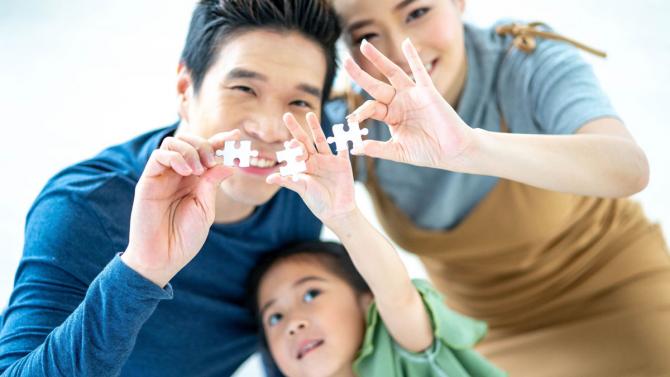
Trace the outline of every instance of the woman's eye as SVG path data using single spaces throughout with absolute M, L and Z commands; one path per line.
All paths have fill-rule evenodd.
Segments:
M 242 91 L 242 92 L 250 94 L 255 95 L 255 91 L 251 88 L 246 86 L 242 86 L 240 85 L 238 86 L 234 86 L 230 88 L 233 90 L 235 90 Z
M 275 325 L 281 320 L 283 316 L 281 314 L 277 313 L 276 313 L 269 316 L 267 321 L 269 326 L 271 327 Z
M 409 23 L 410 22 L 423 16 L 427 13 L 428 13 L 429 9 L 430 8 L 419 8 L 411 12 L 406 18 L 405 22 Z
M 292 105 L 300 107 L 311 108 L 313 107 L 307 101 L 301 100 L 296 100 L 290 103 Z
M 369 42 L 378 36 L 377 35 L 376 33 L 367 33 L 369 34 L 365 34 L 354 39 L 354 44 L 356 45 L 360 45 L 364 39 L 368 41 Z
M 321 294 L 321 291 L 317 289 L 310 289 L 305 293 L 303 297 L 303 301 L 308 303 L 309 302 L 313 301 L 317 296 Z

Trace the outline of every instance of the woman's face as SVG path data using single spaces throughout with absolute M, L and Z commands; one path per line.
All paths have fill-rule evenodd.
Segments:
M 439 92 L 448 99 L 453 92 L 460 93 L 465 74 L 466 60 L 461 16 L 465 0 L 333 0 L 333 5 L 343 21 L 345 40 L 355 61 L 365 70 L 380 80 L 384 80 L 383 76 L 360 53 L 360 42 L 365 39 L 374 45 L 395 63 L 410 74 L 410 70 L 401 50 L 401 42 L 407 38 L 411 39 Z
M 371 298 L 366 295 L 359 295 L 342 279 L 330 272 L 319 263 L 306 257 L 297 258 L 293 257 L 280 262 L 274 266 L 263 276 L 259 289 L 258 303 L 266 339 L 273 358 L 283 373 L 291 377 L 307 376 L 318 377 L 352 375 L 351 367 L 362 342 L 365 329 L 364 313 Z

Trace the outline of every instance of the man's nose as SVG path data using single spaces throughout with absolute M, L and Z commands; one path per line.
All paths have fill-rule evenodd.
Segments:
M 290 133 L 282 120 L 282 114 L 265 115 L 258 115 L 244 122 L 243 127 L 243 131 L 250 136 L 269 144 L 282 143 L 290 139 L 291 137 Z
M 288 332 L 291 336 L 295 335 L 308 327 L 308 323 L 306 320 L 302 319 L 295 319 L 297 320 L 292 320 L 288 327 Z

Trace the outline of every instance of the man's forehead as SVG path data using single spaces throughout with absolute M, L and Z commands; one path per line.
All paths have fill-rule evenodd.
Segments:
M 321 87 L 326 73 L 326 62 L 324 54 L 320 47 L 315 43 L 295 32 L 287 32 L 283 33 L 259 30 L 242 34 L 227 41 L 220 51 L 217 65 L 223 70 L 224 75 L 235 70 L 243 70 L 257 73 L 269 80 L 283 78 L 303 82 Z

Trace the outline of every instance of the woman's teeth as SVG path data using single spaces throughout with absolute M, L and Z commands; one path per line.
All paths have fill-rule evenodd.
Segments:
M 250 165 L 251 166 L 261 168 L 267 168 L 275 166 L 276 162 L 277 161 L 261 158 L 255 157 L 251 157 L 249 161 Z
M 426 71 L 430 74 L 431 71 L 433 67 L 433 62 L 430 62 L 432 63 L 424 64 Z

